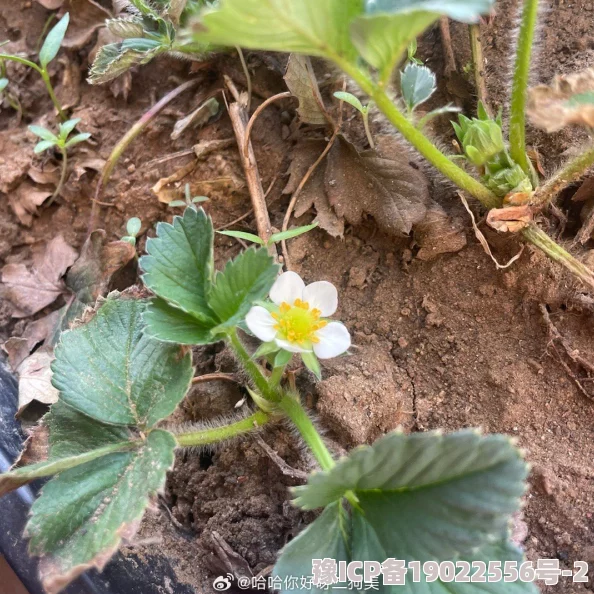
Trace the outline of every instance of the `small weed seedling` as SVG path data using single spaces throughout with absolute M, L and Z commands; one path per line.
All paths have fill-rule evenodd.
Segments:
M 120 239 L 129 243 L 134 246 L 136 245 L 137 237 L 141 229 L 142 223 L 140 218 L 136 217 L 132 217 L 127 221 L 126 228 L 127 235 L 124 236 Z
M 264 241 L 258 236 L 252 233 L 232 230 L 217 231 L 219 234 L 249 241 L 264 247 L 269 247 L 277 243 L 291 239 L 306 233 L 318 226 L 317 222 L 308 225 L 299 227 L 282 232 L 278 232 L 271 235 L 268 241 Z
M 60 193 L 65 182 L 67 174 L 68 162 L 68 149 L 90 138 L 91 133 L 79 133 L 69 138 L 70 135 L 80 121 L 80 117 L 63 122 L 59 127 L 58 135 L 53 134 L 51 131 L 43 127 L 34 125 L 29 126 L 29 130 L 41 139 L 34 148 L 34 152 L 38 154 L 50 149 L 55 148 L 59 151 L 62 157 L 61 174 L 58 184 L 48 204 L 51 204 Z
M 45 84 L 49 95 L 62 121 L 67 119 L 59 101 L 55 94 L 47 68 L 57 55 L 65 35 L 69 22 L 69 13 L 66 13 L 50 31 L 47 36 L 39 52 L 39 64 L 17 55 L 0 53 L 0 61 L 5 60 L 11 60 L 25 65 L 33 69 L 39 73 Z
M 42 422 L 49 431 L 49 458 L 0 474 L 0 496 L 34 479 L 53 475 L 34 504 L 26 530 L 32 553 L 41 557 L 40 574 L 47 593 L 55 594 L 88 568 L 102 569 L 124 539 L 131 539 L 152 497 L 163 488 L 177 448 L 213 445 L 249 434 L 284 419 L 309 449 L 319 466 L 304 485 L 293 489 L 294 503 L 305 510 L 322 509 L 318 518 L 285 546 L 272 572 L 282 593 L 302 592 L 300 584 L 310 579 L 311 593 L 343 591 L 345 583 L 324 560 L 372 562 L 377 574 L 395 570 L 394 561 L 419 563 L 415 579 L 407 580 L 407 593 L 474 594 L 485 591 L 482 583 L 451 583 L 458 570 L 470 575 L 473 562 L 499 572 L 499 581 L 489 582 L 489 592 L 500 594 L 538 592 L 526 575 L 535 571 L 509 539 L 509 524 L 524 492 L 527 466 L 510 438 L 467 430 L 447 435 L 437 432 L 409 434 L 396 431 L 335 461 L 284 372 L 295 354 L 317 377 L 321 377 L 320 361 L 344 354 L 352 344 L 348 329 L 333 318 L 338 306 L 338 291 L 329 281 L 306 283 L 294 272 L 280 272 L 266 247 L 251 247 L 216 272 L 213 266 L 213 226 L 205 212 L 193 205 L 170 223 L 158 223 L 156 237 L 147 240 L 147 254 L 140 259 L 144 285 L 155 295 L 147 300 L 139 290 L 110 294 L 84 324 L 62 334 L 55 351 L 52 382 L 61 395 Z M 228 345 L 247 379 L 253 406 L 239 417 L 220 419 L 210 425 L 178 426 L 167 420 L 190 388 L 193 372 L 190 346 L 222 342 Z M 262 342 L 252 353 L 243 340 L 246 331 Z M 138 228 L 138 221 L 130 220 L 130 237 Z
M 184 188 L 184 200 L 174 200 L 168 203 L 168 207 L 184 207 L 208 201 L 208 197 L 204 196 L 196 196 L 192 197 L 191 194 L 190 185 L 187 183 Z

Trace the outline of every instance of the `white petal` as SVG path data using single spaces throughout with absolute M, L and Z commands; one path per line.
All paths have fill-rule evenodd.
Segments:
M 248 313 L 246 317 L 246 323 L 251 332 L 258 338 L 263 341 L 266 342 L 273 340 L 277 332 L 273 327 L 276 323 L 276 322 L 268 310 L 260 306 L 253 306 Z
M 287 271 L 279 276 L 272 287 L 269 294 L 270 298 L 275 304 L 280 305 L 283 301 L 291 305 L 292 305 L 296 299 L 301 299 L 303 291 L 305 287 L 305 283 L 297 273 L 291 271 Z
M 322 317 L 328 317 L 335 313 L 338 305 L 338 295 L 337 290 L 334 285 L 326 281 L 320 281 L 309 284 L 303 291 L 303 301 L 309 303 L 310 307 L 320 309 Z
M 345 326 L 338 322 L 332 322 L 315 333 L 320 342 L 314 344 L 313 349 L 318 358 L 323 359 L 327 359 L 335 357 L 347 351 L 351 344 L 351 338 L 349 333 Z
M 278 346 L 287 351 L 294 353 L 311 352 L 311 349 L 306 349 L 282 339 L 276 338 L 275 341 Z

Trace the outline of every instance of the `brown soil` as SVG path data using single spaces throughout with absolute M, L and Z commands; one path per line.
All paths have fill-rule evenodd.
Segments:
M 324 278 L 338 285 L 341 301 L 338 314 L 354 334 L 353 356 L 329 362 L 318 385 L 300 370 L 296 381 L 338 450 L 371 441 L 399 424 L 410 430 L 455 429 L 472 426 L 516 436 L 533 466 L 524 514 L 529 529 L 525 544 L 530 559 L 558 557 L 566 568 L 579 559 L 594 562 L 594 468 L 593 403 L 575 385 L 576 364 L 551 339 L 540 305 L 577 355 L 594 361 L 593 322 L 582 288 L 540 254 L 528 248 L 511 268 L 498 272 L 475 240 L 465 212 L 458 204 L 449 184 L 433 179 L 432 196 L 467 226 L 468 248 L 426 263 L 414 258 L 414 246 L 408 238 L 396 240 L 378 232 L 372 219 L 357 227 L 347 227 L 344 240 L 335 240 L 318 230 L 289 242 L 292 266 L 308 281 Z M 291 508 L 287 488 L 300 482 L 284 474 L 251 438 L 216 450 L 180 453 L 158 513 L 149 514 L 133 551 L 142 558 L 166 550 L 180 578 L 200 592 L 210 592 L 213 577 L 228 571 L 266 573 L 279 549 L 312 517 Z M 11 110 L 0 112 L 0 260 L 4 263 L 28 260 L 32 247 L 61 233 L 74 248 L 82 246 L 97 176 L 93 170 L 70 182 L 61 202 L 39 212 L 30 228 L 19 224 L 6 197 L 24 178 L 31 162 L 42 162 L 31 153 L 33 140 L 23 124 L 51 120 L 49 101 L 35 75 L 13 67 L 26 117 L 19 127 Z M 124 154 L 102 199 L 114 206 L 101 208 L 100 224 L 113 240 L 124 234 L 125 221 L 132 216 L 142 217 L 141 250 L 156 221 L 170 219 L 172 214 L 150 190 L 154 182 L 192 160 L 188 156 L 156 164 L 153 160 L 190 147 L 200 139 L 222 139 L 234 136 L 225 114 L 198 132 L 186 132 L 176 141 L 169 140 L 173 122 L 195 106 L 197 90 L 178 98 Z M 104 159 L 127 128 L 160 97 L 188 76 L 187 64 L 162 59 L 134 73 L 128 102 L 113 96 L 109 88 L 81 85 L 81 99 L 71 112 L 93 133 L 94 149 Z M 552 1 L 541 32 L 539 82 L 594 62 L 594 9 L 590 0 Z M 200 162 L 189 178 L 193 192 L 210 196 L 206 208 L 219 228 L 252 209 L 234 144 Z M 273 224 L 280 228 L 288 200 L 282 196 L 292 143 L 292 103 L 267 109 L 254 128 L 253 137 L 265 189 L 274 182 L 268 200 Z M 497 14 L 485 28 L 490 97 L 494 106 L 505 100 L 514 3 L 506 0 L 497 4 Z M 0 11 L 0 39 L 11 38 L 10 50 L 32 51 L 48 13 L 36 3 L 4 3 Z M 187 421 L 203 421 L 213 416 L 231 414 L 243 391 L 227 382 L 196 385 L 176 416 Z M 537 147 L 548 172 L 581 138 L 574 132 L 545 137 L 532 131 L 528 139 Z M 282 427 L 263 433 L 263 437 L 291 467 L 307 470 L 311 463 Z M 197 372 L 233 371 L 233 362 L 218 346 L 195 351 Z M 252 54 L 251 63 L 257 68 L 258 100 L 282 89 L 282 79 Z M 443 69 L 440 33 L 435 27 L 420 45 L 420 53 L 439 74 Z M 10 318 L 10 304 L 0 301 L 0 339 L 22 334 L 25 324 Z M 459 25 L 451 26 L 459 69 L 468 61 L 467 32 Z M 516 242 L 487 234 L 499 261 L 507 260 L 521 248 Z M 218 265 L 241 248 L 233 239 L 216 238 Z M 542 592 L 579 593 L 593 588 L 566 582 Z M 81 65 L 81 78 L 87 66 L 88 48 L 63 53 Z M 225 565 L 220 547 L 223 540 L 236 554 Z M 348 132 L 354 140 L 365 138 L 354 122 Z M 472 100 L 462 92 L 457 97 L 470 109 Z M 244 229 L 255 231 L 251 215 Z M 441 100 L 452 96 L 442 85 Z M 239 71 L 230 57 L 224 64 Z M 310 222 L 308 213 L 298 223 Z

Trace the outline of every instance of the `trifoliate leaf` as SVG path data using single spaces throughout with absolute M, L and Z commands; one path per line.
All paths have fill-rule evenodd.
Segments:
M 409 112 L 412 112 L 416 107 L 429 99 L 436 89 L 436 78 L 434 73 L 428 68 L 422 65 L 409 63 L 401 73 L 401 89 L 403 97 Z
M 213 323 L 207 323 L 169 304 L 162 299 L 156 298 L 150 301 L 144 314 L 143 318 L 146 325 L 145 334 L 161 341 L 187 345 L 208 344 L 221 340 L 212 334 Z
M 55 594 L 91 566 L 101 570 L 118 549 L 122 539 L 131 539 L 137 530 L 150 498 L 162 489 L 167 472 L 173 465 L 176 442 L 172 434 L 162 430 L 153 430 L 134 451 L 111 454 L 63 472 L 46 484 L 39 499 L 32 506 L 30 519 L 25 534 L 31 538 L 30 547 L 31 553 L 42 557 L 39 564 L 40 578 L 47 593 Z
M 328 506 L 318 518 L 282 549 L 280 556 L 273 570 L 273 575 L 281 579 L 283 583 L 281 594 L 301 594 L 305 591 L 299 579 L 295 579 L 293 587 L 291 577 L 312 576 L 312 560 L 329 558 L 337 562 L 350 560 L 347 550 L 348 528 L 349 520 L 345 515 L 340 503 L 336 502 Z M 306 588 L 308 593 L 315 594 L 334 591 L 331 589 L 313 586 Z M 336 583 L 338 593 L 340 585 L 344 591 L 346 585 Z
M 215 313 L 221 323 L 219 327 L 230 327 L 235 325 L 243 319 L 255 301 L 263 299 L 267 295 L 277 276 L 279 268 L 268 253 L 266 248 L 251 248 L 241 253 L 238 257 L 227 263 L 223 271 L 217 273 L 208 302 L 210 307 Z
M 128 39 L 120 43 L 109 44 L 101 47 L 97 54 L 90 70 L 88 80 L 90 84 L 101 84 L 109 81 L 115 78 L 133 66 L 149 63 L 156 55 L 168 50 L 160 41 L 145 39 L 138 39 Z
M 182 216 L 175 216 L 172 224 L 162 222 L 157 225 L 157 237 L 147 240 L 146 249 L 148 254 L 140 258 L 140 267 L 144 271 L 143 280 L 146 286 L 157 295 L 174 306 L 205 322 L 216 320 L 216 316 L 208 304 L 208 295 L 211 289 L 213 270 L 213 229 L 211 220 L 201 208 L 188 207 Z
M 379 541 L 391 558 L 423 561 L 455 558 L 460 553 L 467 553 L 476 547 L 499 541 L 505 536 L 510 517 L 517 509 L 524 490 L 527 467 L 519 452 L 504 435 L 491 435 L 483 437 L 474 431 L 466 430 L 444 436 L 436 433 L 421 433 L 406 435 L 397 432 L 389 434 L 369 446 L 357 449 L 330 470 L 311 475 L 307 485 L 295 488 L 296 504 L 306 509 L 321 507 L 338 500 L 349 491 L 354 492 L 367 521 L 373 528 Z
M 349 26 L 353 18 L 363 12 L 363 0 L 304 0 L 288 2 L 284 0 L 224 0 L 219 7 L 204 14 L 201 20 L 193 25 L 193 39 L 198 42 L 206 42 L 233 47 L 238 46 L 254 49 L 302 53 L 301 54 L 329 57 L 334 54 L 353 60 L 357 54 L 350 40 Z
M 486 14 L 495 0 L 366 0 L 365 14 L 356 19 L 351 29 L 354 43 L 362 56 L 373 66 L 380 70 L 380 79 L 387 83 L 395 66 L 410 44 L 415 39 L 442 14 L 466 22 L 476 22 L 481 14 Z
M 59 50 L 65 35 L 69 22 L 69 13 L 66 13 L 50 31 L 47 36 L 43 44 L 39 53 L 39 60 L 41 67 L 45 69 L 50 62 L 55 58 Z
M 61 392 L 60 398 L 67 404 L 97 420 L 118 425 L 133 425 L 151 427 L 157 422 L 172 413 L 187 391 L 192 377 L 191 357 L 189 353 L 184 355 L 179 347 L 158 341 L 143 333 L 144 327 L 142 317 L 147 301 L 118 298 L 111 295 L 88 324 L 64 333 L 55 351 L 56 359 L 52 365 L 54 386 Z
M 298 113 L 302 122 L 314 125 L 327 125 L 329 121 L 319 89 L 318 84 L 310 57 L 293 53 L 289 58 L 286 71 L 284 78 L 286 84 L 293 96 L 297 98 L 299 102 Z

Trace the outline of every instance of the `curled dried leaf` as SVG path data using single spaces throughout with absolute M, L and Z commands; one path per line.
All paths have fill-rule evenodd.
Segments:
M 527 114 L 534 125 L 550 133 L 557 131 L 571 124 L 594 128 L 594 67 L 583 71 L 565 76 L 556 76 L 551 86 L 539 85 L 530 89 L 527 110 Z
M 533 219 L 533 211 L 531 205 L 522 205 L 520 206 L 513 206 L 490 210 L 487 216 L 487 224 L 497 231 L 504 232 L 510 232 L 515 233 L 525 228 Z

